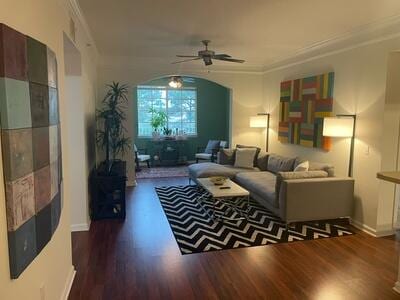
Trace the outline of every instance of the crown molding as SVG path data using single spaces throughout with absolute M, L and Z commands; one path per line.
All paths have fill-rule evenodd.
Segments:
M 384 19 L 360 26 L 343 34 L 321 41 L 312 44 L 295 51 L 290 55 L 279 57 L 272 62 L 264 65 L 237 66 L 233 67 L 218 66 L 214 65 L 210 68 L 204 68 L 203 66 L 187 65 L 180 70 L 181 72 L 214 73 L 222 73 L 262 75 L 325 57 L 368 45 L 400 37 L 400 15 L 394 15 Z M 72 13 L 79 23 L 98 57 L 97 63 L 98 67 L 111 68 L 121 68 L 133 70 L 144 68 L 148 68 L 149 65 L 157 65 L 160 71 L 172 72 L 174 68 L 165 63 L 164 59 L 158 58 L 136 59 L 138 58 L 127 56 L 100 56 L 93 35 L 77 0 L 57 0 L 64 3 L 70 13 Z M 175 72 L 178 71 L 175 66 Z
M 300 64 L 320 58 L 347 51 L 368 45 L 400 37 L 400 15 L 393 15 L 393 16 L 358 27 L 341 35 L 321 41 L 315 43 L 300 49 L 289 55 L 278 58 L 273 62 L 263 66 L 263 72 L 264 74 L 268 73 Z
M 83 28 L 83 32 L 91 46 L 97 58 L 98 56 L 99 58 L 99 52 L 95 41 L 93 37 L 92 33 L 83 13 L 77 0 L 58 0 L 58 1 L 64 9 L 68 15 L 73 16 L 75 20 L 73 20 L 79 22 L 79 25 L 82 30 Z
M 166 73 L 175 74 L 188 72 L 203 73 L 215 73 L 238 74 L 263 75 L 263 71 L 260 66 L 232 66 L 228 67 L 219 65 L 214 65 L 207 67 L 200 65 L 197 66 L 192 64 L 180 65 L 174 65 L 166 62 L 165 58 L 146 58 L 138 59 L 137 57 L 125 56 L 101 56 L 99 60 L 98 67 L 114 69 L 137 70 L 144 70 L 152 69 L 152 66 L 156 66 L 157 71 Z

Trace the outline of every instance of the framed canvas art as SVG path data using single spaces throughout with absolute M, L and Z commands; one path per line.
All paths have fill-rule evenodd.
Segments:
M 2 153 L 4 180 L 6 195 L 6 207 L 9 253 L 11 278 L 17 278 L 49 242 L 58 225 L 61 213 L 62 205 L 60 189 L 61 185 L 61 159 L 59 111 L 58 106 L 57 63 L 55 53 L 44 44 L 11 28 L 4 24 L 0 24 L 0 114 Z
M 295 144 L 308 147 L 320 148 L 327 151 L 331 149 L 331 139 L 322 135 L 324 117 L 332 116 L 333 106 L 334 72 L 298 79 L 281 82 L 280 89 L 280 104 L 279 127 L 278 137 L 280 142 Z

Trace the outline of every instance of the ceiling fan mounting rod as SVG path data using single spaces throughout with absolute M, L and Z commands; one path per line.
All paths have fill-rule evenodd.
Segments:
M 202 40 L 202 42 L 206 49 L 207 52 L 208 49 L 208 44 L 212 41 L 208 40 Z

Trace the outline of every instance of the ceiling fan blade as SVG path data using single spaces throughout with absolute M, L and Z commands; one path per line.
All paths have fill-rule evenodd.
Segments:
M 231 58 L 215 58 L 215 59 L 223 61 L 234 62 L 239 63 L 243 63 L 246 61 L 244 60 L 237 59 Z
M 200 60 L 202 58 L 199 57 L 195 57 L 197 58 L 188 59 L 179 61 L 173 62 L 170 64 L 175 64 L 180 63 L 192 61 L 196 60 Z
M 187 58 L 194 58 L 199 57 L 197 55 L 193 56 L 194 55 L 176 55 L 176 57 Z
M 215 54 L 211 57 L 216 59 L 223 58 L 231 58 L 231 56 L 226 54 Z

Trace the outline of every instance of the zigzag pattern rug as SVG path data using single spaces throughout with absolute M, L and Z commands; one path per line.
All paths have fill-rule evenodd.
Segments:
M 290 226 L 289 231 L 286 230 L 284 223 L 265 208 L 251 198 L 250 203 L 249 220 L 227 221 L 212 221 L 201 206 L 196 200 L 202 192 L 196 185 L 183 186 L 156 187 L 156 191 L 182 254 L 196 253 L 210 251 L 263 245 L 341 236 L 354 234 L 342 220 L 335 220 L 301 223 L 296 223 Z M 202 205 L 209 211 L 212 207 L 212 200 L 206 200 Z M 219 204 L 216 209 L 220 212 L 224 212 L 228 208 L 223 204 Z M 238 205 L 243 208 L 247 206 L 247 201 L 243 201 Z M 235 217 L 235 213 L 231 213 L 230 217 Z

